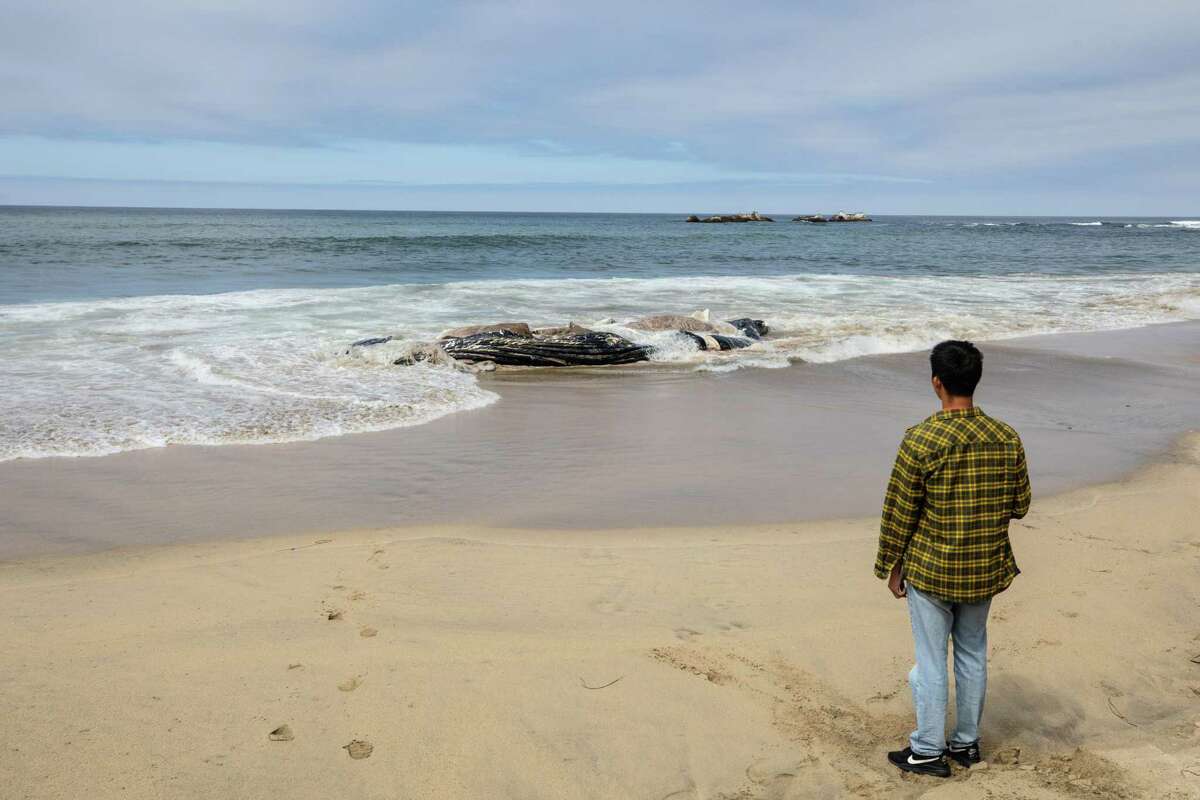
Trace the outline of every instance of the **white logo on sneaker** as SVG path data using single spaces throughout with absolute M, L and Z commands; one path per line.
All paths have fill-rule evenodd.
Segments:
M 939 760 L 940 756 L 931 757 L 920 759 L 915 759 L 911 753 L 906 762 L 911 765 L 920 765 L 935 762 Z

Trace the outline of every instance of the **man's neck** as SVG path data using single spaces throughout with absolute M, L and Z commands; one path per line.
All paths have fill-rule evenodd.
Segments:
M 942 411 L 964 410 L 974 408 L 973 397 L 963 397 L 950 395 L 942 399 Z

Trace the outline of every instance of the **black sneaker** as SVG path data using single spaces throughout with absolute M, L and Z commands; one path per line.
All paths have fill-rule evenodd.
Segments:
M 914 773 L 946 778 L 951 776 L 951 771 L 945 753 L 932 756 L 922 756 L 913 753 L 911 747 L 907 747 L 902 750 L 889 752 L 888 759 L 890 763 L 902 770 Z
M 944 753 L 960 765 L 967 768 L 971 767 L 971 765 L 980 763 L 981 759 L 980 749 L 978 740 L 966 745 L 958 745 L 950 744 Z

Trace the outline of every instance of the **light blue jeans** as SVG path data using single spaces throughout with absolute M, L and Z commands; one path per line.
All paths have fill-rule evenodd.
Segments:
M 952 638 L 956 689 L 956 710 L 955 727 L 950 740 L 953 745 L 967 745 L 979 739 L 979 725 L 984 706 L 987 676 L 987 639 L 986 626 L 991 600 L 978 603 L 949 603 L 930 596 L 907 584 L 907 598 L 915 645 L 915 665 L 909 674 L 917 720 L 917 728 L 910 737 L 910 746 L 915 754 L 929 756 L 939 754 L 946 748 L 945 727 L 948 691 L 947 656 L 948 639 Z

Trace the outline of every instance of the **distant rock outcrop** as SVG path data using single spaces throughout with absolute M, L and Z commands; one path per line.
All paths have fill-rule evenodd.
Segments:
M 872 220 L 866 214 L 859 212 L 847 213 L 849 212 L 838 212 L 827 217 L 817 214 L 801 215 L 793 218 L 792 222 L 818 223 L 817 224 L 832 222 L 871 222 Z
M 762 215 L 756 211 L 748 214 L 718 215 L 703 217 L 692 215 L 687 218 L 685 222 L 708 223 L 725 223 L 748 222 L 775 222 L 772 218 Z

